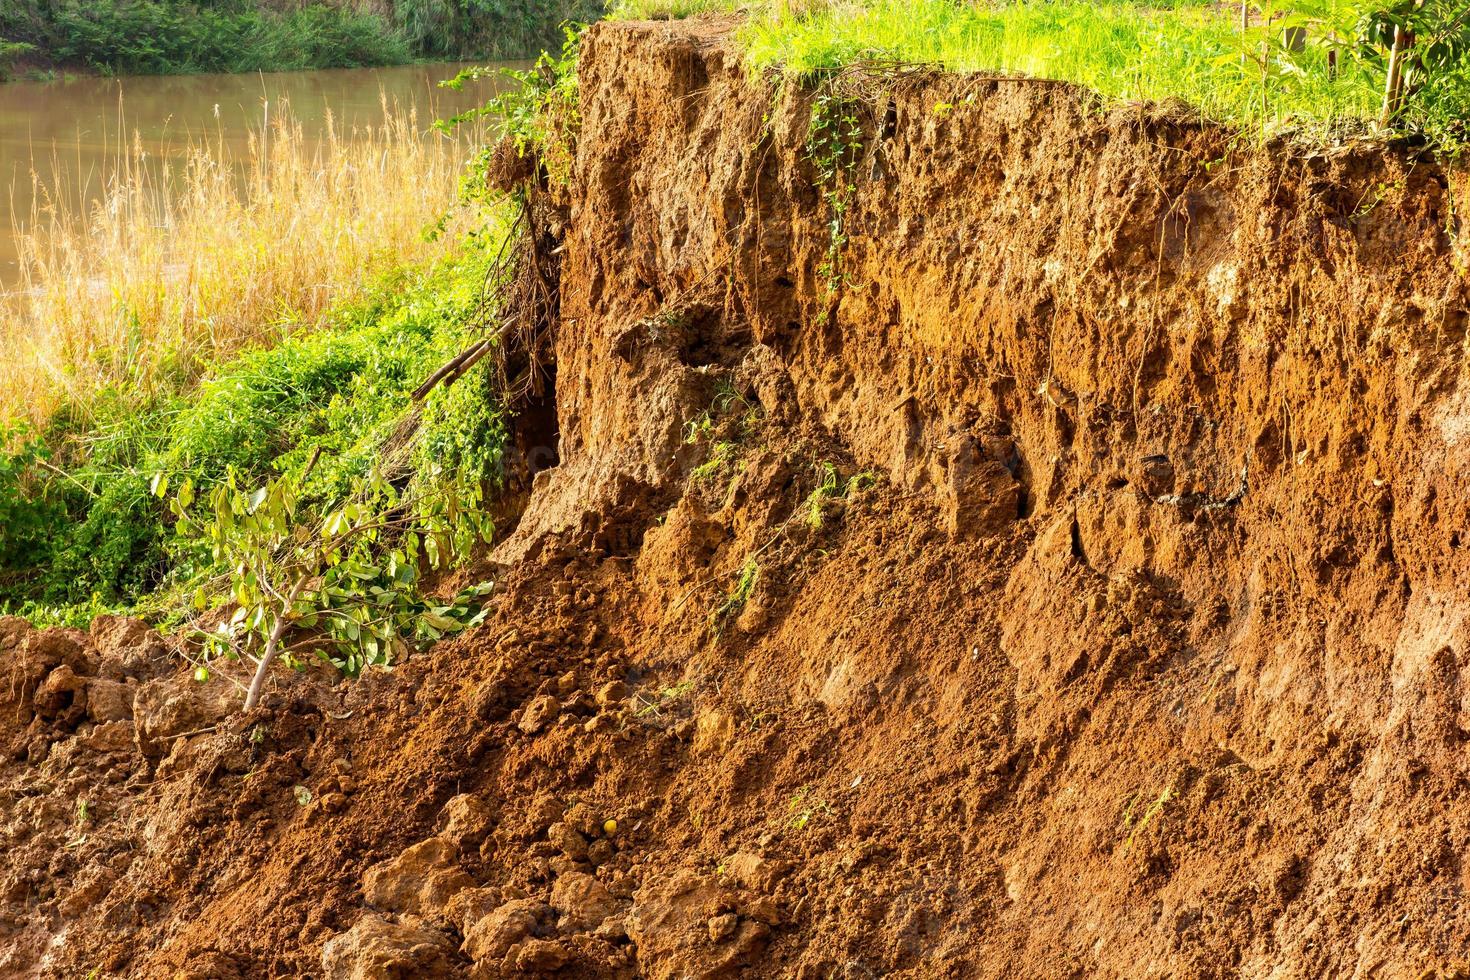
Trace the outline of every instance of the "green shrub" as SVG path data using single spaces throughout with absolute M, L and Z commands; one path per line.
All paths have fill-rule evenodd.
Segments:
M 19 55 L 32 52 L 52 62 L 81 65 L 106 73 L 157 74 L 270 71 L 402 64 L 417 58 L 526 58 L 555 45 L 562 22 L 593 20 L 602 13 L 602 0 L 394 0 L 390 17 L 363 11 L 348 0 L 319 0 L 280 12 L 263 0 L 0 0 L 0 72 Z
M 48 454 L 42 442 L 27 429 L 18 426 L 7 429 L 0 426 L 0 575 L 30 572 L 37 566 L 59 518 L 61 507 L 43 470 Z
M 478 336 L 483 291 L 501 238 L 498 232 L 472 236 L 453 258 L 432 269 L 400 273 L 383 281 L 364 302 L 337 312 L 331 330 L 288 338 L 272 349 L 250 352 L 218 368 L 194 396 L 161 403 L 141 413 L 119 396 L 116 412 L 84 421 L 59 415 L 45 442 L 65 447 L 66 478 L 39 472 L 40 442 L 12 436 L 8 441 L 19 448 L 0 460 L 0 604 L 16 607 L 30 601 L 60 607 L 92 603 L 124 605 L 212 570 L 200 565 L 198 551 L 178 547 L 169 514 L 149 486 L 157 474 L 176 487 L 188 479 L 203 490 L 228 478 L 252 487 L 280 478 L 292 479 L 304 520 L 360 495 L 364 482 L 385 471 L 397 489 L 419 491 L 431 486 L 452 487 L 463 500 L 496 483 L 508 430 L 485 367 L 414 405 L 410 395 L 421 382 Z

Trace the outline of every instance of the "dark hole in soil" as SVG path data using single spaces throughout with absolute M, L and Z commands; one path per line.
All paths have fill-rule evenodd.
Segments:
M 881 140 L 891 140 L 896 132 L 898 115 L 896 101 L 890 100 L 887 105 L 883 119 L 881 134 Z
M 680 322 L 676 337 L 679 361 L 684 365 L 696 368 L 719 364 L 735 356 L 736 352 L 723 322 L 722 312 L 719 308 L 690 308 Z
M 539 472 L 559 465 L 559 429 L 556 396 L 556 368 L 553 364 L 546 369 L 543 394 L 529 396 L 517 415 L 515 422 L 515 451 L 524 469 L 522 476 L 529 483 Z
M 556 397 L 556 373 L 554 364 L 546 366 L 542 394 L 528 395 L 514 415 L 511 442 L 505 453 L 503 474 L 504 482 L 492 509 L 497 538 L 503 539 L 514 532 L 529 500 L 535 476 L 540 472 L 554 468 L 560 464 L 559 445 L 560 439 Z

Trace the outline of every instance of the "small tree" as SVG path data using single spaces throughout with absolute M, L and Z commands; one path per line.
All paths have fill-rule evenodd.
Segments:
M 1417 98 L 1464 67 L 1465 58 L 1470 52 L 1470 3 L 1461 0 L 1398 0 L 1385 6 L 1364 7 L 1360 22 L 1359 36 L 1366 47 L 1380 58 L 1386 57 L 1386 75 L 1383 104 L 1379 120 L 1380 126 L 1387 128 L 1403 121 Z
M 446 479 L 418 499 L 404 499 L 390 481 L 374 473 L 365 482 L 357 498 L 314 517 L 304 513 L 296 488 L 303 479 L 282 476 L 247 494 L 232 471 L 201 501 L 187 479 L 170 502 L 181 538 L 207 551 L 212 565 L 228 574 L 228 594 L 237 607 L 230 621 L 204 636 L 210 649 L 234 655 L 259 651 L 257 667 L 245 699 L 246 711 L 257 705 L 271 664 L 284 652 L 287 635 L 294 629 L 314 630 L 333 653 L 317 653 L 351 676 L 368 666 L 388 663 L 416 641 L 433 640 L 479 622 L 488 585 L 465 590 L 449 603 L 432 602 L 419 588 L 422 568 L 441 569 L 481 541 L 489 542 L 494 526 L 482 506 L 482 490 L 472 480 Z M 201 610 L 212 601 L 209 587 L 201 584 L 194 600 Z M 154 478 L 153 493 L 165 497 L 169 483 L 163 476 Z

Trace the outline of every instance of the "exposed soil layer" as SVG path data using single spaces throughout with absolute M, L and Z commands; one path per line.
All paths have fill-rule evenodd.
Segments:
M 494 554 L 499 592 L 485 626 L 358 684 L 282 675 L 263 709 L 244 717 L 226 680 L 197 684 L 136 624 L 105 620 L 88 637 L 0 622 L 3 874 L 0 878 L 0 973 L 9 976 L 329 977 L 1458 976 L 1470 968 L 1470 908 L 1464 903 L 1470 828 L 1470 323 L 1454 202 L 1467 190 L 1460 175 L 1374 147 L 1256 149 L 1174 110 L 1098 106 L 1068 86 L 933 75 L 840 78 L 833 96 L 862 123 L 836 268 L 830 250 L 833 205 L 808 156 L 812 95 L 749 78 L 716 23 L 598 25 L 583 46 L 582 129 L 565 214 L 555 392 L 558 466 L 539 475 L 513 535 Z

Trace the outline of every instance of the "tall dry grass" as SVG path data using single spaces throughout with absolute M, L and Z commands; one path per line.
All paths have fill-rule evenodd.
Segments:
M 212 363 L 250 345 L 268 343 L 289 332 L 318 325 L 330 307 L 357 296 L 370 282 L 392 268 L 429 259 L 448 247 L 452 234 L 430 241 L 424 230 L 452 209 L 472 133 L 456 139 L 428 132 L 414 113 L 384 104 L 381 124 L 340 133 L 329 118 L 324 132 L 309 133 L 287 108 L 273 104 L 248 139 L 233 142 L 221 134 L 158 160 L 136 140 L 118 152 L 112 178 L 89 206 L 62 203 L 80 198 L 75 188 L 37 187 L 38 206 L 18 220 L 19 286 L 0 298 L 0 422 L 20 419 L 43 425 L 62 406 L 84 421 L 103 391 L 141 404 L 190 384 Z

